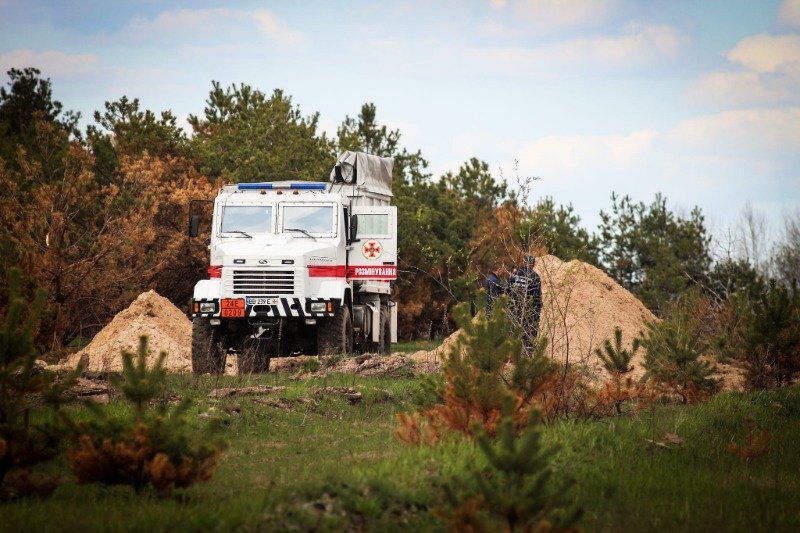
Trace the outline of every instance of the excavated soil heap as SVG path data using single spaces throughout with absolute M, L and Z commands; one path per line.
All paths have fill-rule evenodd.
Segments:
M 126 349 L 136 354 L 140 335 L 148 335 L 148 362 L 152 363 L 162 350 L 168 353 L 163 367 L 170 372 L 191 372 L 191 323 L 184 314 L 167 299 L 150 290 L 138 296 L 128 308 L 118 313 L 110 323 L 98 333 L 84 349 L 70 357 L 65 366 L 73 368 L 82 360 L 86 365 L 85 370 L 91 372 L 118 372 L 122 370 L 121 350 Z
M 618 284 L 600 269 L 578 260 L 564 262 L 551 254 L 537 259 L 535 268 L 542 280 L 543 306 L 539 332 L 550 339 L 547 354 L 556 361 L 578 363 L 584 366 L 594 375 L 602 373 L 602 365 L 595 353 L 595 349 L 602 346 L 606 339 L 613 339 L 615 327 L 621 328 L 623 345 L 630 350 L 634 338 L 646 329 L 646 322 L 656 320 L 655 316 L 632 294 Z M 632 377 L 639 378 L 643 373 L 644 350 L 640 348 L 632 361 L 633 370 Z
M 645 329 L 645 322 L 657 319 L 639 300 L 598 268 L 577 260 L 565 262 L 552 255 L 537 258 L 535 268 L 542 280 L 543 307 L 540 322 L 540 334 L 548 337 L 547 355 L 558 362 L 579 363 L 587 369 L 590 376 L 602 376 L 604 372 L 594 350 L 602 345 L 605 339 L 613 339 L 615 326 L 622 330 L 623 344 L 629 349 L 634 338 Z M 439 362 L 449 351 L 460 335 L 459 330 L 445 340 L 441 346 L 431 352 L 419 351 L 410 356 L 413 360 L 423 362 Z M 633 378 L 642 376 L 643 350 L 639 349 L 633 361 Z

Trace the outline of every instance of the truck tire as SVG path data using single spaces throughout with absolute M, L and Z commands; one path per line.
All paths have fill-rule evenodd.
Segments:
M 320 355 L 326 355 L 344 353 L 352 353 L 353 349 L 353 326 L 349 306 L 343 305 L 338 308 L 334 317 L 320 320 L 318 325 L 317 338 L 318 351 Z
M 192 370 L 194 374 L 222 374 L 225 368 L 226 350 L 224 346 L 224 338 L 219 327 L 210 326 L 209 319 L 197 317 L 192 320 L 192 343 L 191 348 Z
M 387 355 L 391 353 L 391 324 L 390 315 L 388 309 L 382 308 L 381 313 L 381 330 L 379 342 L 380 348 L 379 350 L 381 354 Z
M 278 350 L 278 343 L 277 339 L 260 339 L 246 338 L 243 342 L 237 359 L 238 375 L 245 375 L 257 373 L 267 373 L 269 369 L 269 365 L 272 355 L 276 355 Z

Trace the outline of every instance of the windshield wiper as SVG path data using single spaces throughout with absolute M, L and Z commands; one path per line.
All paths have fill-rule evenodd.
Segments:
M 284 231 L 289 231 L 300 232 L 304 234 L 316 242 L 316 238 L 313 236 L 306 230 L 298 228 L 284 228 Z
M 230 230 L 225 233 L 237 233 L 249 238 L 251 238 L 253 237 L 249 234 L 243 231 L 239 230 Z

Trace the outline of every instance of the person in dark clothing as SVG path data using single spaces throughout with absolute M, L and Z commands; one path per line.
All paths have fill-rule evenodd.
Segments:
M 498 275 L 499 268 L 495 265 L 490 271 L 486 278 L 484 285 L 487 295 L 487 300 L 486 304 L 487 308 L 487 314 L 491 314 L 494 302 L 497 298 L 505 292 L 505 285 L 502 279 Z
M 535 261 L 534 256 L 526 255 L 522 266 L 516 269 L 514 273 L 509 279 L 507 285 L 507 291 L 511 297 L 514 317 L 523 330 L 523 344 L 528 354 L 533 349 L 533 340 L 537 337 L 542 305 L 541 279 L 534 269 Z

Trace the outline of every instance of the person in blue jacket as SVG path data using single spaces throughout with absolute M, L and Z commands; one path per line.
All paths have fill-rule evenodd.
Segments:
M 526 254 L 522 265 L 516 269 L 507 282 L 507 291 L 512 301 L 512 307 L 517 319 L 523 330 L 523 344 L 528 354 L 533 349 L 533 340 L 537 337 L 542 306 L 542 293 L 540 276 L 534 271 L 535 257 Z
M 487 294 L 487 300 L 486 304 L 487 308 L 487 314 L 491 314 L 494 302 L 497 298 L 505 292 L 505 284 L 498 274 L 501 269 L 498 265 L 494 265 L 490 270 L 484 283 L 484 288 Z

